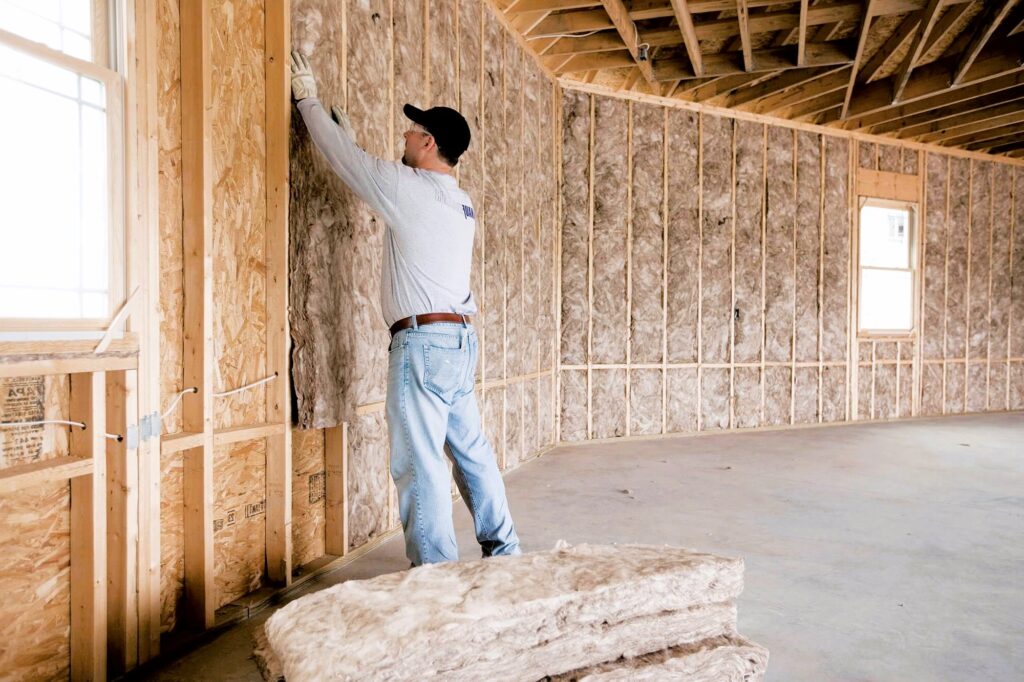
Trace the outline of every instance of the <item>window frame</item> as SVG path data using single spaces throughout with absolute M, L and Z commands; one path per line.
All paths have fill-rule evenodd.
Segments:
M 127 214 L 125 176 L 125 80 L 119 68 L 109 68 L 100 64 L 75 57 L 19 35 L 0 28 L 0 44 L 54 65 L 103 83 L 106 97 L 108 167 L 110 191 L 108 199 L 108 213 L 110 217 L 108 259 L 109 287 L 107 316 L 103 318 L 20 318 L 0 317 L 0 340 L 25 340 L 99 338 L 106 330 L 125 298 L 127 271 L 126 230 Z M 114 36 L 119 36 L 120 2 L 111 1 L 105 49 L 109 48 Z M 123 63 L 119 44 L 116 50 L 110 50 L 110 58 L 116 67 Z
M 857 230 L 855 247 L 857 295 L 855 311 L 856 321 L 856 339 L 861 340 L 911 340 L 916 339 L 918 327 L 917 304 L 920 292 L 919 242 L 919 207 L 917 202 L 883 198 L 875 196 L 859 195 L 857 207 Z M 911 325 L 910 329 L 867 329 L 862 327 L 861 307 L 863 303 L 860 293 L 863 289 L 863 275 L 865 270 L 910 272 L 912 280 L 911 298 L 909 302 Z M 866 206 L 903 210 L 908 212 L 908 268 L 899 268 L 866 266 L 861 263 L 861 223 L 863 210 Z

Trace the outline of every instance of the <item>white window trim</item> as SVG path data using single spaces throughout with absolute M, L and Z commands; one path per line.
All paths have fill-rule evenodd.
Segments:
M 856 256 L 857 278 L 857 292 L 855 316 L 857 329 L 856 336 L 858 340 L 911 340 L 916 339 L 918 327 L 916 308 L 920 293 L 919 240 L 919 208 L 917 203 L 862 195 L 858 197 L 856 242 L 854 246 Z M 861 310 L 862 300 L 860 296 L 864 269 L 912 272 L 912 295 L 910 303 L 911 325 L 910 330 L 898 329 L 894 330 L 868 329 L 861 328 Z M 869 266 L 863 266 L 860 261 L 861 243 L 861 232 L 860 225 L 862 209 L 867 205 L 908 211 L 909 268 L 900 268 Z
M 124 78 L 117 70 L 69 55 L 16 34 L 0 29 L 0 44 L 104 83 L 105 88 L 108 131 L 108 167 L 111 190 L 109 200 L 110 229 L 108 250 L 110 281 L 108 317 L 100 319 L 70 318 L 0 318 L 0 340 L 26 340 L 64 338 L 101 337 L 125 297 L 126 259 L 126 213 L 124 159 L 125 155 L 124 138 L 125 133 Z M 111 25 L 110 36 L 118 34 Z

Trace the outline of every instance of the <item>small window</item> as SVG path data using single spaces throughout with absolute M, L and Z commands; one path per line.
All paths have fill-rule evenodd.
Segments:
M 26 333 L 48 330 L 101 330 L 123 296 L 123 213 L 121 75 L 109 67 L 109 28 L 114 23 L 107 0 L 0 0 L 0 150 L 0 302 L 0 329 Z
M 872 199 L 862 199 L 859 228 L 859 331 L 873 334 L 882 333 L 907 334 L 913 330 L 914 314 L 915 269 L 914 224 L 915 211 L 911 205 Z

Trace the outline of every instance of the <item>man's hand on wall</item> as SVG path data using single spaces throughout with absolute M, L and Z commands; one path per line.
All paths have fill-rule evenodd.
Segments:
M 291 83 L 293 96 L 296 101 L 311 97 L 317 97 L 317 91 L 316 82 L 308 58 L 297 51 L 292 51 L 291 60 Z

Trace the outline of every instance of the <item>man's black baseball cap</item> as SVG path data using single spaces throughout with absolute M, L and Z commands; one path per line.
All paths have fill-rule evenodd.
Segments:
M 469 125 L 463 116 L 456 110 L 446 107 L 434 107 L 427 110 L 422 110 L 410 104 L 405 104 L 403 110 L 405 115 L 411 120 L 421 125 L 434 137 L 441 155 L 453 165 L 457 163 L 458 159 L 466 150 L 470 144 L 471 136 Z

